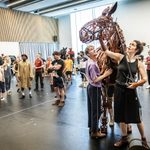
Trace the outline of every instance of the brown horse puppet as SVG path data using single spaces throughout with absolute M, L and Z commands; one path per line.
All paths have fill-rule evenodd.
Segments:
M 109 87 L 113 85 L 114 85 L 115 81 L 116 73 L 116 69 L 117 63 L 115 62 L 111 59 L 107 57 L 103 51 L 105 49 L 105 45 L 107 45 L 107 48 L 112 51 L 115 52 L 123 53 L 124 55 L 126 48 L 126 46 L 122 30 L 116 21 L 114 21 L 111 15 L 116 11 L 117 7 L 117 1 L 112 7 L 108 7 L 105 9 L 103 11 L 100 17 L 97 18 L 85 24 L 79 31 L 80 39 L 82 42 L 87 44 L 95 40 L 98 40 L 100 44 L 100 46 L 97 50 L 97 61 L 102 74 L 106 69 L 112 68 L 113 69 L 113 73 L 106 79 L 104 79 L 102 87 L 103 110 L 102 125 L 101 127 L 102 131 L 102 132 L 107 133 L 107 109 L 112 111 L 112 99 L 113 95 L 110 96 L 108 93 Z M 110 114 L 110 119 L 112 119 L 111 116 Z

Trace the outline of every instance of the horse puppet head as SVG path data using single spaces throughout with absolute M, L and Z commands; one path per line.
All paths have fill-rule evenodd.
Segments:
M 90 21 L 83 26 L 79 31 L 80 41 L 87 44 L 95 40 L 99 40 L 100 44 L 100 47 L 97 52 L 98 54 L 97 56 L 98 64 L 101 70 L 103 70 L 102 72 L 107 68 L 109 68 L 113 66 L 116 62 L 115 62 L 106 56 L 102 50 L 103 49 L 100 41 L 104 41 L 102 42 L 106 45 L 110 51 L 122 53 L 126 50 L 126 46 L 122 30 L 119 26 L 117 22 L 113 20 L 112 14 L 116 11 L 117 7 L 117 1 L 112 7 L 108 7 L 104 9 L 100 17 Z
M 97 18 L 87 23 L 81 28 L 79 32 L 80 40 L 81 41 L 87 44 L 95 40 L 100 40 L 100 39 L 104 41 L 107 45 L 110 50 L 116 52 L 120 52 L 120 49 L 125 50 L 125 44 L 124 37 L 122 31 L 117 23 L 118 22 L 113 21 L 113 18 L 110 16 L 116 11 L 117 7 L 117 1 L 112 7 L 108 7 L 105 9 L 103 11 L 100 17 Z

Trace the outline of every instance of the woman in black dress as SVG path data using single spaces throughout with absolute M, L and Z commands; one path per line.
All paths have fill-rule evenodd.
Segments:
M 137 56 L 138 55 L 142 52 L 143 48 L 143 47 L 142 43 L 136 40 L 135 40 L 129 44 L 129 46 L 126 51 L 126 55 L 121 54 L 112 52 L 107 49 L 108 50 L 105 50 L 106 55 L 115 60 L 119 63 L 118 64 L 117 70 L 118 69 L 116 81 L 114 96 L 114 121 L 118 123 L 120 123 L 121 132 L 122 134 L 122 138 L 113 145 L 116 147 L 120 147 L 128 144 L 127 135 L 127 124 L 134 123 L 136 123 L 138 127 L 141 137 L 141 139 L 145 144 L 147 146 L 146 138 L 144 132 L 144 125 L 141 118 L 140 105 L 137 95 L 136 91 L 136 87 L 143 85 L 147 80 L 147 75 L 144 66 L 141 61 L 138 61 Z M 138 82 L 133 81 L 133 77 L 135 79 L 136 75 L 139 71 L 140 79 Z M 132 71 L 130 73 L 129 69 L 130 70 Z

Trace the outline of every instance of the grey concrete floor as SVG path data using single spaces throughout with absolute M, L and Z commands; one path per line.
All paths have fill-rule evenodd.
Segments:
M 12 95 L 7 97 L 7 102 L 0 102 L 0 150 L 113 150 L 113 144 L 116 140 L 120 138 L 120 132 L 119 128 L 117 124 L 112 128 L 108 127 L 108 132 L 107 137 L 99 140 L 94 140 L 89 137 L 89 132 L 87 126 L 87 113 L 86 92 L 86 88 L 80 88 L 79 85 L 81 81 L 79 75 L 77 76 L 73 76 L 73 83 L 68 87 L 67 92 L 67 97 L 65 106 L 63 108 L 59 108 L 56 106 L 52 106 L 52 102 L 56 99 L 54 98 L 55 94 L 50 92 L 50 90 L 47 78 L 45 78 L 45 87 L 44 91 L 32 92 L 34 98 L 30 99 L 28 96 L 28 91 L 26 91 L 26 98 L 23 100 L 18 98 L 21 96 L 16 92 L 15 79 L 12 80 Z M 146 89 L 145 90 L 145 86 L 138 89 L 139 96 L 141 100 L 143 115 L 143 120 L 145 124 L 145 128 L 146 136 L 150 142 L 150 129 L 149 131 L 150 122 L 149 118 L 150 114 L 150 91 Z M 136 125 L 133 125 L 133 132 L 130 136 L 130 138 L 140 138 Z M 127 147 L 121 149 L 126 150 Z

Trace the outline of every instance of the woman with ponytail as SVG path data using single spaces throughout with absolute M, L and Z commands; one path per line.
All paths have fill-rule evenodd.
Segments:
M 114 147 L 119 147 L 117 148 L 124 146 L 128 144 L 128 137 L 127 128 L 128 124 L 134 123 L 137 124 L 141 137 L 142 142 L 146 148 L 147 147 L 148 147 L 144 131 L 144 125 L 142 121 L 141 111 L 141 107 L 137 94 L 136 88 L 139 86 L 143 85 L 147 80 L 147 76 L 143 63 L 137 59 L 138 57 L 136 56 L 140 55 L 143 49 L 143 44 L 139 41 L 135 40 L 130 43 L 128 48 L 126 50 L 125 54 L 117 53 L 110 51 L 105 47 L 105 52 L 107 56 L 117 61 L 118 62 L 116 83 L 115 87 L 114 98 L 114 121 L 118 123 L 120 123 L 121 132 L 122 136 L 121 139 L 114 144 Z M 140 76 L 140 80 L 136 81 L 136 76 L 138 72 Z

